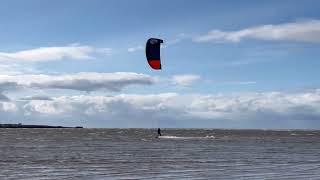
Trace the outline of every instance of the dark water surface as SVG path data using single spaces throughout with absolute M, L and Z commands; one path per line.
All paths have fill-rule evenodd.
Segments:
M 184 129 L 166 129 L 162 131 L 164 138 L 156 139 L 156 129 L 0 129 L 0 179 L 99 179 L 237 179 L 320 179 L 320 131 L 275 131 L 253 130 L 226 130 Z

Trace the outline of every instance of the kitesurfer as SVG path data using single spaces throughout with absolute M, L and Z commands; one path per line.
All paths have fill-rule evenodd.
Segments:
M 159 127 L 158 130 L 158 136 L 161 136 L 161 131 Z

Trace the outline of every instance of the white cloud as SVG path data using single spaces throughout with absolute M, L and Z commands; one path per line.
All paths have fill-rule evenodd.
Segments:
M 57 120 L 65 119 L 64 123 L 68 123 L 69 119 L 81 119 L 81 122 L 96 127 L 152 127 L 153 122 L 165 123 L 170 127 L 184 127 L 188 124 L 194 127 L 240 127 L 244 128 L 249 127 L 263 128 L 267 127 L 280 128 L 303 128 L 307 127 L 316 128 L 320 128 L 320 89 L 308 92 L 294 93 L 272 92 L 256 93 L 221 94 L 215 95 L 181 95 L 173 93 L 141 95 L 133 94 L 125 94 L 113 96 L 64 96 L 51 98 L 51 100 L 35 100 L 0 102 L 0 113 L 1 117 L 9 117 L 14 116 L 21 121 L 26 114 L 30 119 L 40 120 L 44 125 L 48 119 L 53 120 Z M 298 126 L 294 124 L 298 122 Z
M 198 75 L 186 74 L 184 75 L 176 75 L 172 77 L 172 82 L 175 84 L 182 86 L 190 86 L 197 81 L 200 80 L 200 76 Z
M 144 50 L 144 47 L 140 45 L 141 46 L 132 47 L 128 48 L 128 52 L 136 52 L 137 51 Z
M 46 61 L 61 60 L 65 58 L 76 59 L 89 59 L 93 58 L 98 54 L 102 54 L 104 55 L 112 53 L 110 48 L 97 48 L 89 46 L 82 46 L 75 44 L 74 44 L 67 46 L 47 47 L 43 47 L 32 49 L 25 50 L 14 52 L 0 52 L 0 61 L 4 61 L 27 62 L 33 62 Z
M 4 113 L 2 112 L 8 113 L 12 113 L 13 111 L 13 113 L 17 112 L 18 109 L 17 104 L 16 104 L 13 102 L 5 102 L 1 101 L 3 102 L 0 101 L 0 114 Z
M 42 75 L 44 74 L 36 75 L 0 75 L 0 92 L 7 90 L 22 88 L 29 88 L 52 89 L 65 89 L 83 91 L 94 91 L 101 90 L 116 91 L 120 91 L 124 88 L 130 85 L 150 85 L 154 83 L 154 79 L 148 75 L 135 73 L 126 72 L 106 73 L 83 72 L 83 73 L 72 74 L 58 75 Z
M 311 42 L 320 43 L 320 20 L 310 20 L 308 21 L 304 21 L 274 25 L 264 25 L 253 27 L 248 28 L 236 31 L 229 31 L 213 30 L 203 35 L 194 38 L 194 41 L 199 42 L 218 42 L 222 41 L 239 42 L 244 39 L 252 39 L 269 40 L 286 41 L 307 42 Z

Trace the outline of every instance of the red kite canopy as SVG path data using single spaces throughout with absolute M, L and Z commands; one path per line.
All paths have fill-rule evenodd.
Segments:
M 163 40 L 154 38 L 149 38 L 146 44 L 146 57 L 150 66 L 154 69 L 156 70 L 160 70 L 161 69 L 160 52 L 160 44 L 163 43 Z

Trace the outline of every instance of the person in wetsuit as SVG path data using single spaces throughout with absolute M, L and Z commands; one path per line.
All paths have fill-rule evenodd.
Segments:
M 158 130 L 158 136 L 161 136 L 161 131 L 159 127 Z

